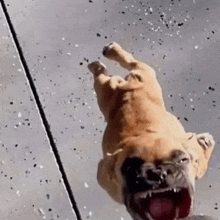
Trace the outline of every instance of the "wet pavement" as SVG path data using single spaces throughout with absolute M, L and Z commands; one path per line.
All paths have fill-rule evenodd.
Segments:
M 215 137 L 216 145 L 206 176 L 197 182 L 195 214 L 203 214 L 218 218 L 220 214 L 220 155 L 219 144 L 220 110 L 220 60 L 219 28 L 220 24 L 220 2 L 216 0 L 181 0 L 147 1 L 113 0 L 64 0 L 1 0 L 0 23 L 0 91 L 1 95 L 0 104 L 0 187 L 2 192 L 0 210 L 0 219 L 8 220 L 43 219 L 56 219 L 127 220 L 131 219 L 125 208 L 115 203 L 98 184 L 96 180 L 97 165 L 102 156 L 101 147 L 101 140 L 105 126 L 104 119 L 98 108 L 93 87 L 93 79 L 87 68 L 87 62 L 99 60 L 106 64 L 112 73 L 122 76 L 126 73 L 101 56 L 103 46 L 113 41 L 119 43 L 137 59 L 146 62 L 156 70 L 158 79 L 162 86 L 167 109 L 177 116 L 187 130 L 198 133 L 209 132 Z

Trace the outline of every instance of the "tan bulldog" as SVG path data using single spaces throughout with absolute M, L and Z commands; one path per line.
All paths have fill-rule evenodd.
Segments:
M 103 148 L 103 158 L 100 162 L 98 168 L 98 182 L 108 193 L 114 200 L 126 206 L 133 219 L 138 220 L 171 220 L 183 218 L 191 215 L 194 201 L 195 179 L 202 177 L 206 171 L 211 154 L 215 143 L 212 136 L 208 133 L 198 134 L 185 132 L 183 127 L 177 118 L 166 110 L 163 99 L 161 88 L 156 78 L 155 72 L 151 67 L 144 63 L 135 60 L 132 55 L 125 51 L 116 43 L 112 43 L 103 48 L 103 55 L 109 59 L 116 61 L 130 73 L 124 78 L 117 76 L 108 76 L 106 66 L 99 62 L 93 62 L 88 65 L 89 70 L 94 74 L 94 86 L 97 96 L 99 107 L 105 118 L 107 125 L 103 138 L 102 144 Z

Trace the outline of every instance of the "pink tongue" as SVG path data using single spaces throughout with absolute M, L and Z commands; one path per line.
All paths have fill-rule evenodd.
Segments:
M 162 217 L 163 215 L 171 213 L 171 212 L 173 208 L 173 204 L 171 200 L 163 198 L 164 199 L 155 199 L 151 201 L 149 206 L 149 210 L 153 218 L 155 218 Z

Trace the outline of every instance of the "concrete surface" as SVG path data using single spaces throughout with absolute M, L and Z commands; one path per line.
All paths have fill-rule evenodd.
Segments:
M 69 201 L 69 197 L 66 192 L 63 182 L 52 152 L 39 115 L 33 95 L 31 91 L 13 41 L 9 32 L 7 24 L 1 9 L 0 10 L 0 42 L 1 46 L 0 51 L 0 91 L 1 95 L 0 106 L 0 187 L 1 191 L 0 208 L 0 220 L 13 220 L 17 219 L 21 220 L 40 219 L 76 219 Z
M 49 125 L 53 139 L 73 193 L 79 211 L 82 219 L 103 220 L 126 220 L 131 219 L 123 207 L 112 201 L 108 196 L 98 185 L 96 179 L 97 164 L 102 156 L 100 144 L 105 125 L 104 120 L 98 109 L 93 88 L 93 80 L 86 67 L 88 62 L 100 59 L 105 63 L 114 74 L 123 75 L 124 73 L 101 56 L 102 47 L 109 42 L 116 41 L 133 54 L 137 59 L 147 62 L 154 67 L 158 74 L 158 79 L 162 86 L 167 109 L 173 112 L 185 126 L 187 131 L 200 132 L 209 132 L 213 134 L 217 143 L 212 158 L 209 171 L 204 178 L 197 183 L 197 194 L 195 214 L 205 214 L 216 218 L 220 217 L 220 180 L 220 170 L 219 129 L 220 121 L 219 92 L 220 76 L 219 72 L 220 66 L 219 59 L 220 53 L 219 38 L 220 4 L 219 0 L 189 0 L 185 1 L 177 0 L 152 1 L 118 0 L 67 0 L 63 1 L 55 0 L 3 0 L 16 34 L 32 80 L 36 88 L 36 92 Z M 50 208 L 47 202 L 47 194 L 56 194 L 60 190 L 63 196 L 50 202 L 53 211 L 60 214 L 60 219 L 75 219 L 71 205 L 68 201 L 64 186 L 55 180 L 60 180 L 60 173 L 55 161 L 35 104 L 25 77 L 25 73 L 20 68 L 18 58 L 15 68 L 13 54 L 17 55 L 11 37 L 4 39 L 9 35 L 7 26 L 1 26 L 2 31 L 1 46 L 1 88 L 4 92 L 4 99 L 1 98 L 1 109 L 4 116 L 1 122 L 1 144 L 7 145 L 8 152 L 2 147 L 1 156 L 7 165 L 1 165 L 2 171 L 7 173 L 2 175 L 3 180 L 0 185 L 4 189 L 5 197 L 1 197 L 1 212 L 5 219 L 22 219 L 34 213 L 34 207 L 25 208 L 18 206 L 18 201 L 28 205 L 30 199 L 35 203 L 40 205 L 35 210 L 42 208 L 47 218 L 56 219 L 49 210 Z M 29 159 L 23 161 L 30 148 L 35 156 L 36 163 Z M 16 191 L 22 191 L 23 183 L 28 193 L 24 193 L 22 197 L 16 197 Z M 42 179 L 53 179 L 52 184 L 44 184 L 38 181 Z M 13 217 L 10 211 L 16 209 L 22 217 Z M 27 118 L 31 121 L 32 129 L 25 125 L 29 123 L 21 120 Z M 34 220 L 39 218 L 39 212 L 35 217 L 28 218 Z M 20 149 L 14 145 L 19 143 L 23 145 Z M 23 173 L 31 168 L 31 174 Z M 15 164 L 9 161 L 14 158 Z M 3 17 L 1 23 L 6 23 Z M 38 192 L 33 197 L 32 192 Z M 11 201 L 6 203 L 4 198 Z M 10 176 L 14 177 L 10 183 Z M 26 175 L 30 176 L 27 181 Z M 10 189 L 11 185 L 15 191 Z

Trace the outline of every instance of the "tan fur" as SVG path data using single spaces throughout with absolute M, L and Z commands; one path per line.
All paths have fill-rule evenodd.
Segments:
M 122 185 L 123 183 L 120 171 L 123 161 L 131 155 L 137 155 L 148 162 L 154 162 L 155 160 L 168 158 L 172 149 L 179 149 L 190 154 L 192 158 L 191 171 L 190 177 L 192 181 L 203 176 L 207 169 L 209 159 L 214 146 L 214 141 L 211 135 L 207 133 L 197 135 L 192 133 L 187 133 L 177 118 L 168 112 L 165 107 L 162 95 L 162 90 L 156 78 L 155 72 L 151 67 L 144 63 L 135 60 L 132 55 L 125 51 L 117 44 L 113 43 L 103 49 L 106 57 L 117 62 L 123 67 L 129 71 L 129 75 L 124 79 L 118 76 L 108 76 L 106 67 L 99 62 L 93 62 L 87 66 L 94 75 L 94 85 L 97 96 L 99 106 L 105 118 L 107 125 L 103 138 L 103 159 L 100 161 L 98 169 L 98 182 L 109 194 L 115 200 L 120 203 L 123 203 L 122 194 Z

